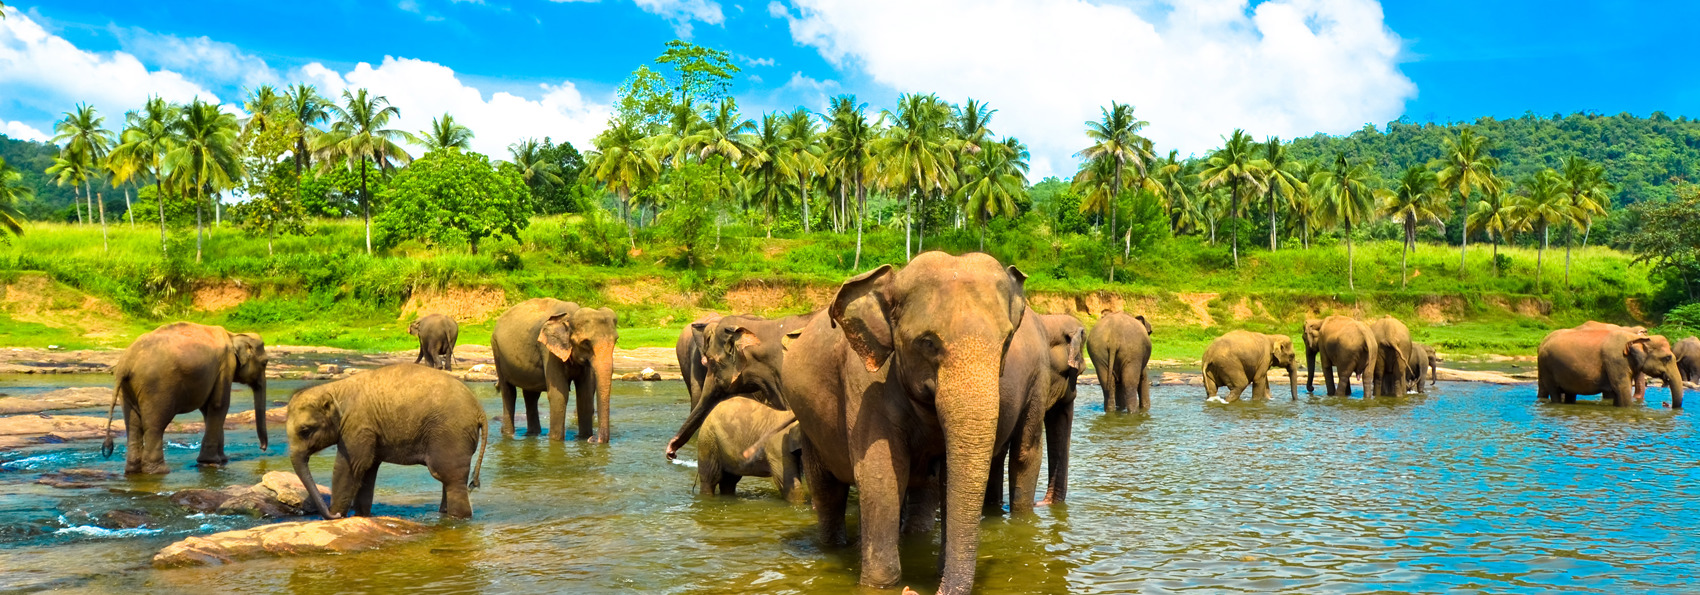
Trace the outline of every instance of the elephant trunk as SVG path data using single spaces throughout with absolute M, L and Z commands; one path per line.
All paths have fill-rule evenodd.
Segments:
M 1307 345 L 1306 349 L 1307 371 L 1307 379 L 1306 384 L 1307 392 L 1314 393 L 1314 381 L 1318 351 L 1314 348 Z
M 337 518 L 329 510 L 315 482 L 309 467 L 310 452 L 305 448 L 298 448 L 291 447 L 291 458 L 295 472 L 302 483 L 307 493 L 306 499 L 323 519 L 329 520 Z
M 613 372 L 613 357 L 614 345 L 612 341 L 597 344 L 594 349 L 592 365 L 596 376 L 597 408 L 600 425 L 597 434 L 601 442 L 609 443 L 611 438 L 610 401 Z
M 972 356 L 947 359 L 939 376 L 939 384 L 935 402 L 940 425 L 943 431 L 946 454 L 942 581 L 938 594 L 968 594 L 972 589 L 976 566 L 979 526 L 997 431 L 1000 399 L 999 390 L 1000 362 L 994 349 L 985 349 L 988 353 L 964 354 Z
M 1287 370 L 1291 392 L 1291 400 L 1296 401 L 1297 399 L 1297 383 L 1296 364 L 1287 366 Z
M 669 442 L 666 451 L 666 455 L 669 460 L 674 459 L 678 450 L 682 449 L 691 439 L 705 421 L 707 416 L 718 403 L 729 397 L 728 392 L 720 389 L 719 384 L 712 374 L 705 378 L 699 398 L 676 434 Z
M 1681 409 L 1683 402 L 1683 395 L 1684 387 L 1683 380 L 1677 365 L 1674 362 L 1666 371 L 1663 379 L 1664 383 L 1669 389 L 1671 396 L 1671 407 L 1674 409 Z
M 256 432 L 261 451 L 269 451 L 269 440 L 267 428 L 267 406 L 269 402 L 267 398 L 267 386 L 265 377 L 262 375 L 251 387 L 254 397 L 254 405 Z

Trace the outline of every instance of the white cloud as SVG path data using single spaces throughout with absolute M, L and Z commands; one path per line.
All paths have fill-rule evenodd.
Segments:
M 149 95 L 157 94 L 173 101 L 187 101 L 196 96 L 211 100 L 217 99 L 213 93 L 176 72 L 162 69 L 151 70 L 134 55 L 123 51 L 100 53 L 83 50 L 61 37 L 51 34 L 36 21 L 16 10 L 8 8 L 4 20 L 0 20 L 0 88 L 5 90 L 6 99 L 34 112 L 57 115 L 72 108 L 75 103 L 85 102 L 95 106 L 107 115 L 111 125 L 113 116 L 141 105 Z M 44 122 L 31 125 L 45 126 Z
M 824 110 L 829 102 L 829 97 L 838 93 L 841 87 L 838 82 L 831 80 L 818 80 L 807 76 L 798 71 L 793 74 L 786 84 L 779 89 L 778 95 L 795 100 L 794 104 L 809 107 L 816 110 Z
M 431 119 L 447 112 L 474 132 L 473 149 L 497 159 L 507 158 L 507 145 L 527 137 L 551 137 L 557 141 L 569 141 L 581 149 L 587 149 L 591 138 L 602 129 L 611 112 L 609 105 L 586 99 L 571 82 L 564 81 L 559 85 L 539 85 L 541 96 L 536 101 L 501 91 L 488 95 L 462 82 L 452 69 L 436 63 L 413 59 L 387 57 L 376 67 L 363 62 L 347 73 L 339 73 L 318 63 L 309 64 L 301 69 L 299 78 L 318 86 L 322 94 L 337 100 L 343 89 L 366 88 L 374 94 L 385 96 L 402 114 L 392 127 L 414 132 L 428 129 Z
M 23 122 L 0 120 L 0 133 L 8 137 L 15 139 L 38 141 L 46 141 L 50 139 L 50 136 L 35 128 Z
M 191 72 L 206 80 L 251 87 L 264 83 L 275 83 L 279 80 L 276 72 L 261 58 L 243 52 L 233 44 L 215 41 L 205 36 L 185 39 L 171 35 L 154 33 L 138 28 L 120 28 L 115 26 L 110 28 L 124 49 L 144 61 L 157 67 L 182 72 Z
M 1072 154 L 1084 146 L 1083 124 L 1112 100 L 1134 104 L 1137 116 L 1152 123 L 1145 133 L 1162 149 L 1177 148 L 1183 153 L 1202 153 L 1219 144 L 1220 136 L 1239 126 L 1256 136 L 1348 132 L 1368 123 L 1396 119 L 1417 89 L 1398 69 L 1403 43 L 1386 25 L 1376 0 L 1270 0 L 1249 8 L 1246 0 L 1170 0 L 1160 7 L 1107 5 L 1080 0 L 1031 0 L 910 2 L 901 0 L 791 0 L 790 5 L 770 3 L 769 12 L 788 21 L 793 40 L 812 46 L 839 68 L 860 70 L 878 84 L 900 91 L 935 92 L 955 102 L 974 96 L 999 110 L 992 123 L 997 131 L 1021 137 L 1033 149 L 1034 173 L 1068 175 L 1075 168 Z M 1160 20 L 1140 16 L 1160 12 Z
M 662 16 L 673 23 L 676 32 L 680 37 L 689 38 L 692 32 L 692 21 L 698 21 L 712 25 L 722 24 L 724 20 L 720 4 L 713 0 L 632 0 L 636 5 L 647 12 Z

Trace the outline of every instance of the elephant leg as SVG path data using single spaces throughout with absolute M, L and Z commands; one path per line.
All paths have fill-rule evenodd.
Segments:
M 1138 409 L 1140 398 L 1137 383 L 1140 377 L 1138 370 L 1122 369 L 1117 371 L 1117 406 L 1119 411 L 1130 412 Z
M 801 488 L 802 464 L 801 453 L 794 451 L 785 454 L 783 458 L 782 473 L 776 473 L 776 482 L 782 498 L 794 504 L 801 503 L 806 494 Z
M 1332 395 L 1338 395 L 1334 375 L 1334 367 L 1332 361 L 1325 350 L 1320 355 L 1321 367 L 1323 371 L 1324 375 L 1327 394 Z
M 1045 434 L 1048 472 L 1046 495 L 1038 505 L 1046 505 L 1065 502 L 1067 490 L 1067 473 L 1073 417 L 1073 403 L 1058 403 L 1047 413 Z
M 1207 401 L 1215 399 L 1219 386 L 1214 374 L 1207 369 L 1202 375 L 1203 386 L 1207 394 Z
M 726 472 L 722 472 L 718 482 L 720 495 L 725 496 L 736 496 L 736 488 L 743 476 L 741 476 Z
M 721 468 L 718 461 L 718 457 L 712 456 L 712 448 L 699 448 L 699 454 L 697 463 L 698 473 L 699 493 L 704 496 L 713 495 L 720 479 L 721 473 Z M 699 436 L 700 441 L 705 436 Z
M 861 525 L 861 584 L 881 588 L 895 585 L 901 577 L 901 563 L 898 548 L 906 484 L 909 479 L 907 453 L 892 447 L 903 443 L 889 427 L 851 433 L 851 447 L 863 455 L 855 463 Z
M 524 390 L 523 395 L 527 418 L 527 437 L 539 436 L 543 435 L 542 417 L 539 406 L 539 401 L 542 393 L 538 391 Z
M 1152 404 L 1150 393 L 1151 389 L 1148 368 L 1142 368 L 1139 375 L 1138 385 L 1139 405 L 1139 409 L 1143 411 L 1147 411 L 1151 408 Z
M 1252 381 L 1253 393 L 1252 400 L 1271 400 L 1271 395 L 1268 384 L 1267 373 L 1255 377 Z
M 374 462 L 360 478 L 360 487 L 356 493 L 353 507 L 356 515 L 371 517 L 376 481 L 380 463 Z
M 224 451 L 224 421 L 229 409 L 230 386 L 227 384 L 215 389 L 215 393 L 201 409 L 204 422 L 204 433 L 200 451 L 197 461 L 201 466 L 223 466 L 229 461 Z M 256 416 L 264 413 L 256 411 Z
M 502 433 L 504 437 L 511 438 L 515 435 L 514 423 L 515 421 L 516 387 L 502 379 L 498 379 L 497 387 L 501 397 L 503 406 L 502 415 Z
M 1098 370 L 1099 385 L 1104 397 L 1104 412 L 1109 413 L 1115 411 L 1118 402 L 1117 393 L 1118 384 L 1114 368 L 1113 364 Z
M 471 456 L 463 456 L 447 457 L 453 461 L 447 468 L 432 469 L 432 475 L 442 482 L 443 494 L 440 513 L 448 517 L 464 519 L 472 517 L 472 508 L 470 503 L 468 478 L 470 473 Z
M 928 466 L 926 474 L 911 477 L 904 505 L 904 516 L 901 529 L 904 534 L 931 533 L 937 526 L 942 498 L 942 485 L 937 475 L 940 464 L 936 462 Z M 1001 501 L 998 508 L 1001 512 Z
M 1010 439 L 1010 513 L 1015 514 L 1031 514 L 1036 506 L 1035 498 L 1043 453 L 1043 441 L 1044 421 L 1042 412 L 1034 410 L 1025 411 L 1017 426 L 1017 435 Z
M 1252 386 L 1243 379 L 1235 378 L 1234 384 L 1229 387 L 1228 394 L 1228 402 L 1232 403 L 1240 400 L 1240 394 L 1244 393 L 1247 386 Z M 1256 395 L 1256 393 L 1251 394 Z
M 168 474 L 170 470 L 165 461 L 164 454 L 165 439 L 164 430 L 172 420 L 173 416 L 170 409 L 162 408 L 150 415 L 143 411 L 143 440 L 141 474 Z
M 344 517 L 353 504 L 362 485 L 361 481 L 366 471 L 365 466 L 358 466 L 342 445 L 339 445 L 333 469 L 332 480 L 332 490 L 331 513 L 333 517 Z
M 147 427 L 136 407 L 132 407 L 126 402 L 123 407 L 127 446 L 125 456 L 126 461 L 125 474 L 127 475 L 143 473 L 144 457 L 146 450 L 144 443 L 145 432 Z
M 1011 455 L 1010 443 L 1006 442 L 1003 446 L 994 453 L 989 470 L 983 502 L 983 514 L 989 516 L 1003 513 L 1003 479 L 1006 463 Z
M 825 545 L 834 546 L 846 544 L 845 516 L 849 486 L 835 477 L 827 470 L 814 453 L 814 449 L 805 438 L 803 452 L 803 470 L 808 482 L 812 506 L 816 513 L 820 538 Z
M 573 378 L 565 363 L 546 355 L 544 364 L 545 374 L 545 389 L 549 403 L 549 439 L 553 441 L 565 441 L 566 409 Z M 586 437 L 582 427 L 577 439 L 581 440 Z M 582 394 L 580 400 L 582 405 Z
M 597 436 L 594 431 L 597 412 L 595 399 L 597 395 L 594 386 L 594 382 L 587 377 L 591 373 L 588 365 L 581 374 L 574 378 L 573 385 L 575 394 L 577 423 L 578 428 L 576 440 L 591 440 Z M 601 413 L 606 416 L 606 411 Z

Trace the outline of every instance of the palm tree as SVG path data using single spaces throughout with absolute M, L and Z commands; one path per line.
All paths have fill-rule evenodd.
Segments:
M 856 207 L 857 244 L 852 270 L 860 270 L 864 221 L 867 209 L 866 198 L 867 181 L 873 172 L 873 146 L 880 136 L 877 123 L 870 123 L 866 116 L 867 103 L 857 103 L 854 95 L 840 95 L 832 98 L 827 119 L 830 123 L 825 135 L 826 150 L 823 161 L 825 166 L 839 181 L 840 202 L 843 203 L 847 185 L 853 191 Z
M 805 233 L 812 233 L 810 208 L 811 178 L 823 169 L 821 138 L 814 115 L 805 108 L 798 108 L 783 116 L 782 131 L 785 142 L 783 155 L 786 169 L 796 176 L 803 223 Z
M 1225 185 L 1229 187 L 1229 219 L 1237 220 L 1238 208 L 1249 194 L 1260 194 L 1265 191 L 1262 173 L 1267 167 L 1267 162 L 1257 158 L 1255 143 L 1243 129 L 1236 129 L 1225 140 L 1224 146 L 1212 152 L 1199 175 L 1202 187 L 1211 188 Z M 1233 261 L 1238 267 L 1237 240 L 1238 225 L 1233 230 L 1232 249 Z
M 701 120 L 696 132 L 680 141 L 681 151 L 693 155 L 702 163 L 707 163 L 716 157 L 717 187 L 716 203 L 725 204 L 725 195 L 730 188 L 726 180 L 725 169 L 728 164 L 737 164 L 751 148 L 744 136 L 755 128 L 754 122 L 741 116 L 737 110 L 735 98 L 726 97 Z M 717 206 L 716 227 L 716 246 L 720 240 L 721 215 Z
M 201 261 L 202 243 L 202 205 L 205 198 L 232 187 L 243 174 L 237 137 L 241 125 L 234 115 L 224 112 L 218 104 L 201 101 L 197 98 L 184 108 L 181 119 L 176 122 L 178 143 L 165 157 L 164 161 L 174 183 L 185 190 L 196 202 L 197 222 L 197 262 Z
M 21 224 L 24 217 L 17 207 L 17 203 L 34 195 L 32 189 L 22 183 L 22 174 L 2 157 L 0 157 L 0 227 L 4 227 L 14 235 L 22 235 L 23 231 Z
M 288 88 L 285 95 L 284 106 L 287 112 L 286 119 L 294 138 L 294 159 L 297 178 L 301 176 L 304 169 L 311 164 L 310 143 L 316 140 L 318 124 L 330 118 L 329 101 L 318 94 L 314 86 L 296 83 Z
M 105 172 L 110 183 L 114 189 L 123 186 L 126 207 L 126 211 L 131 229 L 135 227 L 134 216 L 130 196 L 130 186 L 141 171 L 139 165 L 129 160 L 116 158 L 116 149 L 101 163 L 101 167 Z
M 58 186 L 70 186 L 73 190 L 73 205 L 79 223 L 84 223 L 83 214 L 83 207 L 80 196 L 80 188 L 87 183 L 93 167 L 83 154 L 66 150 L 61 152 L 54 157 L 54 163 L 45 170 L 46 174 L 52 177 Z
M 1158 190 L 1157 194 L 1163 199 L 1166 215 L 1169 220 L 1171 233 L 1181 229 L 1178 214 L 1186 212 L 1191 206 L 1191 184 L 1190 162 L 1178 160 L 1178 150 L 1172 149 L 1165 158 L 1155 163 L 1151 169 L 1151 176 Z
M 1542 291 L 1543 253 L 1550 244 L 1550 229 L 1556 225 L 1572 225 L 1578 220 L 1578 213 L 1569 201 L 1567 184 L 1563 176 L 1551 168 L 1547 168 L 1521 182 L 1522 194 L 1514 200 L 1525 225 L 1538 231 L 1541 236 L 1541 244 L 1537 258 L 1537 291 Z
M 268 130 L 275 126 L 286 124 L 284 111 L 287 105 L 285 97 L 278 95 L 275 88 L 267 83 L 254 89 L 244 101 L 242 109 L 250 114 L 242 123 L 242 134 L 247 135 Z
M 1347 246 L 1348 276 L 1349 289 L 1355 291 L 1355 274 L 1353 256 L 1352 228 L 1366 219 L 1371 215 L 1376 196 L 1386 191 L 1373 188 L 1371 181 L 1373 174 L 1365 163 L 1350 164 L 1343 154 L 1337 154 L 1333 169 L 1318 173 L 1310 182 L 1317 201 L 1317 214 L 1319 221 L 1325 225 L 1342 227 Z
M 113 133 L 103 127 L 105 118 L 98 113 L 91 105 L 78 103 L 74 111 L 64 113 L 62 119 L 55 124 L 56 135 L 52 142 L 64 144 L 64 152 L 82 155 L 76 158 L 87 162 L 92 173 L 93 165 L 105 159 L 112 146 Z M 86 177 L 82 180 L 84 185 L 84 199 L 88 201 L 88 213 L 87 222 L 92 222 L 95 214 L 90 179 Z
M 1486 232 L 1494 242 L 1493 259 L 1497 269 L 1498 257 L 1498 247 L 1508 234 L 1520 231 L 1523 227 L 1523 221 L 1516 204 L 1505 200 L 1504 182 L 1497 182 L 1493 185 L 1485 189 L 1483 200 L 1476 202 L 1466 220 L 1467 231 Z
M 1561 161 L 1562 176 L 1565 180 L 1568 200 L 1577 217 L 1577 223 L 1584 226 L 1584 247 L 1594 218 L 1605 215 L 1607 207 L 1611 202 L 1609 193 L 1614 187 L 1604 179 L 1604 168 L 1578 156 L 1570 156 Z M 1574 243 L 1574 230 L 1577 225 L 1570 225 L 1566 232 L 1565 281 L 1567 287 L 1570 283 L 1571 247 Z
M 1316 204 L 1315 195 L 1309 184 L 1310 180 L 1323 170 L 1323 165 L 1316 161 L 1302 161 L 1293 166 L 1293 174 L 1305 184 L 1295 186 L 1293 195 L 1289 197 L 1287 206 L 1292 216 L 1293 224 L 1300 236 L 1302 249 L 1309 249 L 1312 231 L 1316 229 Z
M 1470 194 L 1476 189 L 1491 189 L 1496 179 L 1492 172 L 1499 166 L 1499 161 L 1488 154 L 1489 144 L 1486 138 L 1478 135 L 1472 129 L 1466 128 L 1461 130 L 1456 138 L 1446 139 L 1443 156 L 1437 163 L 1442 167 L 1437 176 L 1440 187 L 1459 197 L 1461 215 L 1467 216 Z M 1461 236 L 1460 277 L 1464 274 L 1467 251 L 1468 229 Z
M 1108 237 L 1114 238 L 1117 227 L 1117 201 L 1121 194 L 1125 169 L 1132 164 L 1141 178 L 1145 178 L 1147 162 L 1152 159 L 1149 141 L 1138 134 L 1149 123 L 1135 117 L 1133 105 L 1112 102 L 1109 108 L 1101 108 L 1101 118 L 1097 121 L 1086 121 L 1086 133 L 1092 144 L 1075 155 L 1086 161 L 1102 159 L 1112 163 L 1110 180 L 1108 209 L 1110 213 Z M 1110 280 L 1113 281 L 1113 265 L 1110 269 Z
M 324 107 L 336 119 L 331 128 L 316 139 L 314 151 L 325 157 L 320 161 L 325 164 L 343 159 L 351 170 L 358 164 L 361 182 L 360 202 L 365 226 L 366 253 L 371 254 L 371 199 L 368 183 L 368 172 L 371 165 L 387 171 L 396 163 L 403 164 L 411 161 L 411 157 L 396 141 L 412 141 L 412 135 L 404 131 L 386 128 L 392 119 L 399 117 L 399 109 L 390 105 L 386 97 L 370 95 L 367 89 L 362 88 L 354 92 L 344 90 L 342 94 L 343 105 L 328 104 Z
M 110 160 L 125 163 L 124 167 L 139 172 L 145 172 L 153 178 L 156 186 L 156 202 L 159 212 L 162 252 L 167 251 L 167 241 L 164 208 L 166 198 L 164 157 L 176 146 L 177 121 L 181 117 L 179 109 L 158 96 L 151 96 L 146 102 L 142 110 L 129 112 L 126 118 L 126 127 L 121 138 L 122 144 L 113 150 Z
M 420 132 L 417 136 L 420 145 L 431 151 L 450 148 L 464 150 L 470 150 L 474 133 L 467 127 L 456 122 L 452 115 L 444 113 L 440 118 L 433 118 L 430 128 Z
M 789 168 L 789 161 L 785 157 L 789 144 L 785 138 L 781 117 L 777 114 L 769 113 L 763 115 L 755 133 L 749 139 L 744 167 L 754 173 L 753 180 L 757 185 L 751 194 L 761 206 L 766 218 L 767 237 L 771 238 L 779 206 L 787 189 L 792 173 Z
M 560 175 L 560 168 L 558 164 L 548 161 L 543 154 L 543 146 L 536 138 L 528 138 L 508 146 L 511 162 L 519 171 L 522 179 L 535 195 L 537 188 L 548 185 L 562 185 L 564 181 Z M 468 147 L 449 144 L 432 149 L 449 148 L 460 150 Z M 451 126 L 455 126 L 449 116 L 445 116 Z M 437 140 L 453 140 L 447 138 Z
M 631 197 L 637 190 L 659 174 L 661 167 L 659 160 L 646 144 L 644 136 L 637 122 L 617 117 L 609 122 L 609 127 L 591 141 L 597 150 L 590 155 L 586 165 L 587 170 L 594 178 L 613 189 L 621 206 L 621 218 L 628 230 L 628 238 L 632 248 L 636 249 L 630 218 Z
M 914 253 L 924 250 L 925 194 L 929 192 L 941 193 L 946 187 L 955 186 L 952 146 L 948 141 L 949 107 L 932 94 L 911 93 L 900 96 L 896 111 L 884 111 L 881 118 L 891 121 L 891 126 L 874 145 L 885 170 L 884 184 L 908 195 L 906 231 L 906 259 L 912 258 Z M 910 232 L 915 229 L 917 195 L 921 199 L 919 237 L 911 250 Z
M 1404 232 L 1401 266 L 1401 288 L 1407 287 L 1408 278 L 1406 274 L 1409 252 L 1414 249 L 1417 226 L 1421 223 L 1429 223 L 1444 226 L 1442 218 L 1446 213 L 1446 193 L 1439 187 L 1437 176 L 1424 166 L 1414 165 L 1406 169 L 1393 190 L 1384 200 L 1381 210 L 1384 215 L 1399 220 Z
M 1026 176 L 1030 154 L 1026 146 L 1011 136 L 998 143 L 986 143 L 970 161 L 964 171 L 965 182 L 962 189 L 968 211 L 980 228 L 979 250 L 983 252 L 986 226 L 989 219 L 995 216 L 1014 217 L 1017 213 L 1014 199 L 1026 192 Z
M 1263 166 L 1259 171 L 1264 192 L 1267 196 L 1270 225 L 1270 248 L 1272 252 L 1278 249 L 1278 237 L 1276 223 L 1277 204 L 1275 195 L 1279 194 L 1289 205 L 1304 188 L 1306 181 L 1293 171 L 1300 164 L 1291 158 L 1287 148 L 1278 137 L 1269 137 L 1264 144 Z
M 1107 222 L 1111 215 L 1110 210 L 1113 203 L 1115 161 L 1105 158 L 1086 160 L 1071 180 L 1071 189 L 1080 195 L 1080 212 L 1098 215 L 1098 221 L 1094 221 L 1094 230 L 1100 222 Z

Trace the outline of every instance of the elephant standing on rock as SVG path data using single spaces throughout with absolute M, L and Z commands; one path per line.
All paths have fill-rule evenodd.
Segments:
M 1413 359 L 1413 345 L 1408 327 L 1397 319 L 1390 316 L 1385 316 L 1370 323 L 1371 332 L 1375 335 L 1379 348 L 1376 361 L 1373 386 L 1376 396 L 1402 396 L 1406 394 L 1408 385 L 1407 377 L 1409 367 Z
M 697 438 L 699 482 L 702 495 L 733 495 L 741 477 L 770 477 L 783 498 L 793 502 L 801 502 L 807 492 L 798 488 L 802 475 L 801 431 L 797 426 L 793 415 L 749 398 L 732 397 L 717 405 L 706 419 Z
M 419 354 L 414 363 L 422 363 L 433 368 L 447 371 L 452 369 L 454 349 L 458 340 L 458 323 L 451 317 L 441 314 L 434 313 L 420 317 L 409 325 L 408 333 L 418 337 L 420 344 Z
M 292 397 L 288 406 L 286 427 L 292 464 L 303 485 L 316 486 L 308 464 L 310 456 L 333 445 L 337 447 L 329 508 L 316 490 L 309 490 L 310 505 L 325 519 L 340 518 L 352 507 L 357 515 L 370 516 L 379 464 L 424 465 L 443 485 L 439 511 L 449 517 L 470 518 L 472 511 L 468 491 L 479 486 L 483 447 L 488 441 L 487 417 L 474 395 L 461 381 L 444 372 L 415 364 L 397 364 L 302 390 Z
M 261 336 L 250 333 L 231 333 L 220 327 L 176 321 L 142 335 L 125 350 L 113 368 L 116 382 L 102 454 L 109 457 L 115 448 L 111 424 L 112 412 L 121 402 L 127 431 L 126 474 L 162 474 L 170 472 L 164 460 L 164 431 L 176 415 L 198 410 L 203 414 L 205 430 L 197 463 L 218 466 L 229 462 L 224 450 L 224 421 L 230 407 L 231 383 L 239 382 L 253 389 L 256 430 L 261 450 L 269 449 L 265 413 L 267 401 L 266 372 L 268 359 Z
M 1700 339 L 1692 336 L 1680 341 L 1672 348 L 1678 359 L 1678 368 L 1684 381 L 1700 383 Z
M 781 392 L 781 370 L 786 352 L 785 343 L 820 313 L 814 313 L 771 319 L 750 315 L 725 316 L 708 322 L 698 321 L 689 327 L 698 337 L 706 370 L 700 395 L 675 437 L 670 440 L 666 452 L 669 461 L 691 439 L 719 403 L 734 396 L 745 396 L 777 409 L 786 409 Z
M 1328 394 L 1351 397 L 1351 376 L 1358 373 L 1365 381 L 1365 395 L 1370 396 L 1380 348 L 1378 340 L 1368 325 L 1353 318 L 1335 315 L 1320 320 L 1312 319 L 1306 321 L 1303 334 L 1307 360 L 1307 391 L 1313 393 L 1319 354 Z M 1339 381 L 1336 385 L 1335 373 L 1339 373 Z
M 516 391 L 523 391 L 528 425 L 527 437 L 541 434 L 538 400 L 540 393 L 548 392 L 550 408 L 549 439 L 564 440 L 568 389 L 576 390 L 578 431 L 577 439 L 605 443 L 610 437 L 610 397 L 614 348 L 618 338 L 617 315 L 608 308 L 582 308 L 575 303 L 546 298 L 535 298 L 514 306 L 498 317 L 492 336 L 491 347 L 497 373 L 497 385 L 503 401 L 503 435 L 514 436 Z M 593 433 L 593 422 L 600 414 L 599 433 Z
M 1088 352 L 1096 372 L 1104 395 L 1106 412 L 1114 411 L 1127 412 L 1131 409 L 1146 411 L 1151 407 L 1148 365 L 1152 349 L 1151 339 L 1152 327 L 1144 316 L 1131 316 L 1125 313 L 1106 311 L 1090 332 L 1087 339 Z
M 1419 343 L 1412 343 L 1412 354 L 1407 365 L 1407 382 L 1413 384 L 1418 394 L 1427 394 L 1427 386 L 1437 384 L 1437 377 L 1438 365 L 1441 361 L 1437 351 L 1431 346 Z
M 1671 392 L 1671 408 L 1682 408 L 1683 386 L 1675 354 L 1667 338 L 1656 335 L 1649 336 L 1632 328 L 1590 323 L 1575 328 L 1552 331 L 1540 344 L 1537 355 L 1538 397 L 1553 403 L 1574 403 L 1578 395 L 1601 395 L 1620 408 L 1643 403 L 1647 375 L 1660 378 Z
M 1041 315 L 1049 345 L 1050 378 L 1044 406 L 1047 484 L 1044 497 L 1036 504 L 1047 505 L 1066 501 L 1068 463 L 1078 376 L 1084 368 L 1085 326 L 1071 315 Z
M 1253 400 L 1267 400 L 1272 398 L 1268 382 L 1268 370 L 1273 366 L 1284 368 L 1288 374 L 1292 400 L 1296 400 L 1297 390 L 1296 357 L 1290 336 L 1236 330 L 1219 337 L 1208 346 L 1202 357 L 1202 374 L 1208 402 L 1225 404 L 1237 401 L 1247 386 L 1253 386 Z M 1224 385 L 1231 390 L 1225 401 L 1217 396 L 1217 389 Z
M 703 337 L 697 324 L 705 325 L 718 320 L 723 316 L 717 313 L 711 313 L 700 318 L 682 329 L 676 343 L 676 356 L 688 393 L 690 404 L 694 408 L 700 398 L 702 388 L 707 372 L 707 363 L 703 356 Z

